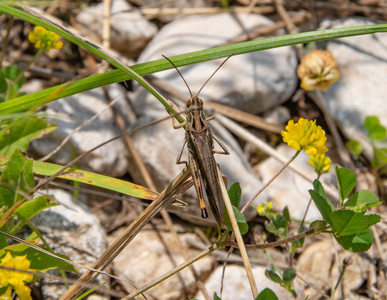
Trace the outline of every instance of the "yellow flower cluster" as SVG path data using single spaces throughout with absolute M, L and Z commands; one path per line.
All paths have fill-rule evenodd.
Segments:
M 58 49 L 62 48 L 63 44 L 63 42 L 59 41 L 60 37 L 59 35 L 40 26 L 35 26 L 34 31 L 30 32 L 28 38 L 31 43 L 35 44 L 35 48 L 42 49 L 43 49 L 48 52 L 49 51 L 53 48 Z
M 328 173 L 331 169 L 331 162 L 332 162 L 330 158 L 325 156 L 325 154 L 316 154 L 318 155 L 311 156 L 308 161 L 311 166 L 315 168 L 316 173 L 319 175 L 323 173 Z
M 272 202 L 265 202 L 263 203 L 257 207 L 258 214 L 261 216 L 265 216 L 271 213 L 272 211 Z
M 30 288 L 25 285 L 25 281 L 30 281 L 33 279 L 33 275 L 28 273 L 15 271 L 16 270 L 22 270 L 26 271 L 35 272 L 36 270 L 29 269 L 30 265 L 30 261 L 27 259 L 26 255 L 13 257 L 9 251 L 7 253 L 0 263 L 0 267 L 1 266 L 6 268 L 15 269 L 15 270 L 0 269 L 0 287 L 7 287 L 6 292 L 2 295 L 0 295 L 0 299 L 11 299 L 11 292 L 13 288 L 21 300 L 32 300 Z
M 321 50 L 317 49 L 310 53 L 305 56 L 301 61 L 299 66 L 297 70 L 297 74 L 301 81 L 301 88 L 308 91 L 312 90 L 317 89 L 324 91 L 328 90 L 331 84 L 335 83 L 340 77 L 340 73 L 339 73 L 336 60 L 329 51 L 325 50 Z
M 325 132 L 320 126 L 316 125 L 316 121 L 312 121 L 300 118 L 298 122 L 296 123 L 291 119 L 285 129 L 288 131 L 280 131 L 284 141 L 291 147 L 295 150 L 299 151 L 303 150 L 309 155 L 323 154 L 329 150 L 325 146 L 326 139 Z

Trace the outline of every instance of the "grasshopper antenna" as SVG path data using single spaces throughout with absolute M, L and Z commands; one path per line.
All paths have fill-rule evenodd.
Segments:
M 169 61 L 173 66 L 176 70 L 184 82 L 186 86 L 187 87 L 190 94 L 191 99 L 192 97 L 193 96 L 191 91 L 186 81 L 179 70 L 176 66 L 169 58 L 164 55 L 161 56 L 163 57 Z
M 211 79 L 220 68 L 225 64 L 227 60 L 231 58 L 234 54 L 234 53 L 232 54 L 225 59 L 221 64 L 213 73 L 202 86 L 198 92 L 197 95 L 198 97 L 201 91 L 204 87 Z

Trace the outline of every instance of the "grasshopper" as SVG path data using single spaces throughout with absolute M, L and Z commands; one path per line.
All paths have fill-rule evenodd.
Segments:
M 184 164 L 189 167 L 197 195 L 198 195 L 202 218 L 207 218 L 208 216 L 203 195 L 203 184 L 213 214 L 220 227 L 224 224 L 224 206 L 222 194 L 219 182 L 219 178 L 217 170 L 217 165 L 214 156 L 215 153 L 228 155 L 230 153 L 220 140 L 213 134 L 208 122 L 215 117 L 207 117 L 203 109 L 203 100 L 198 97 L 202 89 L 219 69 L 231 56 L 228 57 L 215 71 L 203 85 L 197 94 L 193 95 L 183 76 L 171 60 L 167 57 L 163 56 L 174 66 L 186 85 L 190 94 L 190 99 L 187 100 L 185 111 L 183 115 L 184 122 L 180 124 L 176 124 L 173 118 L 173 127 L 176 129 L 184 127 L 186 131 L 184 143 L 178 155 L 176 162 L 178 164 Z M 188 162 L 181 160 L 183 151 L 186 145 L 188 150 Z M 214 148 L 214 139 L 219 145 L 223 151 L 216 151 Z M 169 101 L 171 105 L 177 112 L 181 112 L 176 105 Z

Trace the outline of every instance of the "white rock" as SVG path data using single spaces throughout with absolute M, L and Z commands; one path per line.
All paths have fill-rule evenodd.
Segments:
M 223 293 L 221 299 L 224 300 L 249 300 L 253 299 L 252 293 L 250 288 L 245 269 L 243 267 L 234 265 L 228 265 L 226 268 L 223 284 Z M 265 267 L 252 267 L 255 280 L 260 292 L 266 288 L 269 288 L 277 295 L 278 299 L 285 300 L 287 299 L 292 300 L 294 299 L 290 292 L 287 291 L 278 284 L 271 281 L 265 276 Z M 208 279 L 205 284 L 206 291 L 212 296 L 215 291 L 219 297 L 220 295 L 220 289 L 222 277 L 222 272 L 223 266 L 218 266 Z M 205 299 L 200 291 L 195 297 L 198 299 Z
M 149 41 L 157 32 L 157 27 L 146 19 L 133 7 L 126 1 L 121 0 L 113 0 L 112 2 L 110 22 L 111 26 L 110 34 L 111 38 L 110 42 L 112 48 L 132 58 L 136 58 Z M 95 6 L 92 6 L 78 14 L 76 18 L 80 26 L 81 34 L 94 41 L 102 42 L 102 32 L 103 28 L 102 24 L 103 20 L 103 13 L 104 9 L 102 3 Z
M 120 134 L 121 132 L 116 123 L 114 116 L 105 99 L 102 89 L 98 88 L 58 100 L 49 104 L 46 113 L 58 116 L 50 121 L 58 125 L 58 129 L 41 139 L 32 142 L 32 147 L 40 156 L 44 156 L 52 151 L 76 128 L 87 121 L 96 114 L 105 110 L 97 119 L 84 127 L 79 131 L 72 135 L 70 140 L 57 154 L 52 157 L 52 161 L 58 164 L 64 165 L 74 159 L 74 147 L 78 155 Z M 128 163 L 126 158 L 127 152 L 126 148 L 122 139 L 118 139 L 96 150 L 78 163 L 78 167 L 111 176 L 121 176 L 127 172 L 127 167 Z M 109 87 L 109 92 L 111 99 L 121 98 L 114 104 L 118 112 L 126 119 L 132 114 L 129 106 L 125 101 L 126 91 L 118 85 L 113 85 Z
M 387 85 L 383 84 L 387 81 L 387 54 L 386 50 L 387 38 L 387 34 L 383 33 L 375 33 L 375 34 L 344 38 L 327 42 L 327 48 L 337 60 L 341 77 L 338 82 L 331 87 L 324 95 L 330 114 L 341 123 L 341 128 L 348 139 L 357 139 L 362 143 L 368 157 L 372 157 L 372 150 L 369 143 L 365 142 L 363 138 L 366 134 L 363 124 L 366 116 L 370 115 L 374 115 L 378 117 L 384 127 L 387 127 L 387 104 L 386 99 L 387 89 Z M 359 18 L 351 18 L 343 20 L 327 21 L 322 23 L 320 29 L 334 28 L 374 24 L 373 22 Z M 386 148 L 387 143 L 383 144 Z
M 295 73 L 296 63 L 296 56 L 292 47 L 284 47 L 274 49 L 234 56 L 222 67 L 205 87 L 201 93 L 201 99 L 217 102 L 252 113 L 259 113 L 283 103 L 293 94 L 298 80 Z M 209 48 L 226 43 L 230 40 L 250 29 L 274 24 L 268 18 L 254 14 L 220 14 L 205 16 L 201 15 L 188 17 L 179 19 L 163 27 L 142 53 L 139 59 L 139 63 L 162 58 L 161 55 L 171 56 Z M 224 59 L 184 67 L 180 70 L 188 83 L 193 93 L 197 92 Z M 151 95 L 142 88 L 137 88 L 134 105 L 138 114 L 144 114 L 161 108 L 161 104 Z M 167 81 L 172 86 L 188 97 L 188 91 L 178 73 L 173 69 L 157 73 L 156 76 Z
M 88 210 L 88 208 L 78 201 L 74 201 L 71 194 L 62 190 L 49 190 L 45 193 L 54 195 L 58 202 L 63 203 L 63 205 L 52 207 L 41 212 L 35 217 L 31 221 L 40 231 L 54 252 L 65 255 L 72 261 L 82 265 L 89 266 L 107 249 L 107 239 L 104 231 L 97 217 Z M 67 290 L 63 282 L 54 280 L 55 284 L 51 279 L 43 279 L 42 286 L 42 292 L 45 299 L 58 299 Z M 97 281 L 97 285 L 102 283 L 102 281 L 108 282 L 108 278 L 100 276 Z M 72 279 L 76 279 L 74 273 L 67 275 Z M 60 278 L 60 274 L 57 270 L 53 272 Z M 86 269 L 79 269 L 81 275 Z
M 185 261 L 183 256 L 170 233 L 142 230 L 136 237 L 117 257 L 114 261 L 114 266 L 121 274 L 130 279 L 139 287 L 157 278 Z M 194 278 L 190 270 L 187 268 L 148 291 L 158 299 L 163 300 L 184 299 L 185 293 L 182 283 L 183 281 L 186 291 L 192 296 L 197 289 Z M 215 262 L 214 258 L 210 256 L 206 256 L 194 264 L 195 269 L 199 275 L 206 277 L 213 268 Z M 183 244 L 185 239 L 199 239 L 193 234 L 178 235 Z M 192 257 L 200 252 L 186 247 L 185 245 L 188 256 Z M 168 245 L 170 253 L 166 251 L 165 245 Z M 134 289 L 126 284 L 128 290 Z
M 329 239 L 327 238 L 320 241 L 315 241 L 305 248 L 302 252 L 295 266 L 299 275 L 303 278 L 307 278 L 306 282 L 309 286 L 305 292 L 305 296 L 309 294 L 309 298 L 318 297 L 322 294 L 318 291 L 332 291 L 334 288 L 340 275 L 344 258 L 351 257 L 352 263 L 346 269 L 343 277 L 341 280 L 341 285 L 336 292 L 335 297 L 345 299 L 367 299 L 353 293 L 358 289 L 370 278 L 375 278 L 375 268 L 371 265 L 370 258 L 361 256 L 342 249 L 333 238 Z M 375 284 L 375 282 L 368 282 L 371 284 Z M 344 290 L 344 296 L 341 294 Z
M 176 0 L 169 2 L 168 1 L 164 2 L 160 2 L 159 0 L 142 0 L 142 6 L 155 7 L 159 7 L 161 11 L 165 8 L 175 8 L 179 9 L 188 8 L 207 7 L 211 7 L 214 3 L 210 0 Z M 154 16 L 155 17 L 162 22 L 168 23 L 178 18 L 187 16 L 183 14 L 177 14 L 169 15 L 161 13 Z

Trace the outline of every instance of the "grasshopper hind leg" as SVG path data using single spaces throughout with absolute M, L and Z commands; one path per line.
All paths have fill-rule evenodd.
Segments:
M 199 200 L 199 205 L 201 210 L 201 214 L 202 218 L 208 218 L 208 214 L 205 203 L 203 193 L 203 188 L 200 173 L 197 162 L 193 154 L 189 151 L 188 152 L 189 166 L 191 173 L 193 181 Z

